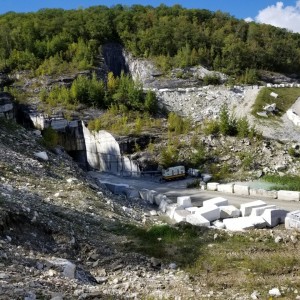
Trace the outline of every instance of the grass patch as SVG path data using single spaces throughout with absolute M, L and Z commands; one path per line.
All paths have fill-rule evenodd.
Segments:
M 200 254 L 202 248 L 205 243 L 213 241 L 213 237 L 214 231 L 206 228 L 192 226 L 188 224 L 177 224 L 176 226 L 166 225 L 155 225 L 151 227 L 139 227 L 131 225 L 127 225 L 122 231 L 131 237 L 131 241 L 126 246 L 127 250 L 138 252 L 161 259 L 162 261 L 171 262 L 176 262 L 181 267 L 186 267 L 192 265 Z
M 276 244 L 271 236 L 262 236 L 254 231 L 245 234 L 224 235 L 222 239 L 216 239 L 213 244 L 208 245 L 202 249 L 202 255 L 198 257 L 196 262 L 189 270 L 193 275 L 203 277 L 206 281 L 207 285 L 216 288 L 228 288 L 232 287 L 251 292 L 255 289 L 260 291 L 263 295 L 267 290 L 275 286 L 282 286 L 284 281 L 289 282 L 294 276 L 298 276 L 299 271 L 296 267 L 300 261 L 297 248 L 287 252 L 287 245 L 283 244 Z
M 263 111 L 263 107 L 267 105 L 268 104 L 276 103 L 276 106 L 278 110 L 277 116 L 281 116 L 294 104 L 298 97 L 300 97 L 300 88 L 270 88 L 264 87 L 266 88 L 262 88 L 257 97 L 253 106 L 252 107 L 252 114 L 257 117 L 257 112 L 259 112 Z M 278 96 L 277 98 L 270 96 L 271 91 L 279 95 Z
M 285 176 L 273 175 L 265 175 L 263 178 L 263 180 L 270 183 L 274 183 L 275 184 L 269 188 L 272 190 L 285 190 L 296 191 L 300 191 L 300 176 L 284 175 Z

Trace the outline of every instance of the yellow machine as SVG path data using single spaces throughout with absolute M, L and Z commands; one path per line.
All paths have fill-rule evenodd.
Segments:
M 165 169 L 162 170 L 162 179 L 167 180 L 172 180 L 181 178 L 185 178 L 186 176 L 185 167 L 183 166 L 174 166 L 176 167 L 172 167 Z

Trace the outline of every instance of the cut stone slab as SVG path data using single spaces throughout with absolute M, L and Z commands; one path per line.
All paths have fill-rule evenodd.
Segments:
M 114 194 L 121 195 L 125 195 L 126 197 L 126 191 L 129 187 L 129 185 L 127 184 L 119 184 L 113 183 L 102 181 L 100 181 L 100 183 L 105 185 L 109 191 L 110 191 Z
M 192 206 L 191 201 L 191 200 L 190 196 L 179 196 L 181 197 L 177 197 L 177 204 L 182 207 L 185 208 L 191 207 Z
M 205 207 L 213 205 L 220 206 L 224 206 L 228 205 L 228 200 L 222 197 L 217 197 L 207 200 L 203 201 L 203 207 Z
M 288 229 L 293 229 L 297 231 L 300 231 L 300 210 L 295 210 L 297 211 L 294 211 L 287 213 L 285 220 L 285 228 Z
M 280 209 L 266 209 L 261 216 L 263 217 L 266 222 L 268 227 L 274 227 L 280 224 L 285 223 L 285 219 L 288 212 L 286 210 Z
M 299 201 L 300 199 L 300 192 L 295 191 L 291 191 L 279 190 L 277 193 L 277 198 L 280 200 L 295 201 Z
M 126 197 L 129 199 L 133 199 L 140 198 L 140 194 L 138 190 L 133 187 L 130 187 L 126 189 L 125 194 L 126 192 Z
M 189 211 L 182 209 L 176 209 L 174 213 L 174 217 L 173 217 L 176 222 L 178 223 L 186 220 L 186 217 L 190 215 L 191 213 Z
M 154 196 L 154 200 L 155 204 L 159 206 L 162 200 L 166 200 L 166 195 L 160 193 L 155 195 Z
M 249 186 L 239 185 L 235 184 L 233 188 L 234 193 L 238 195 L 249 195 L 250 191 L 249 193 L 250 188 Z
M 189 207 L 184 209 L 186 209 L 186 210 L 193 214 L 198 211 L 199 207 Z
M 175 210 L 178 209 L 178 205 L 177 203 L 173 203 L 166 206 L 166 212 L 167 216 L 171 219 L 175 218 L 174 217 Z
M 262 189 L 254 189 L 250 188 L 250 195 L 252 196 L 265 197 L 275 199 L 277 198 L 277 191 L 270 191 Z
M 222 219 L 231 218 L 235 218 L 240 217 L 241 213 L 241 211 L 233 205 L 227 205 L 225 206 L 219 206 L 220 210 L 220 218 Z
M 186 222 L 191 224 L 197 226 L 209 227 L 210 226 L 210 222 L 202 216 L 198 214 L 189 214 L 186 218 Z
M 140 197 L 144 200 L 150 202 L 152 205 L 154 202 L 155 196 L 159 193 L 155 192 L 157 191 L 145 189 L 140 189 L 142 190 L 139 190 Z
M 167 198 L 163 200 L 162 200 L 159 206 L 159 210 L 165 213 L 166 213 L 166 212 L 168 205 L 172 204 L 172 200 L 171 200 Z
M 206 207 L 201 207 L 196 210 L 195 213 L 197 215 L 201 215 L 206 219 L 209 221 L 214 221 L 220 218 L 220 208 L 215 205 L 211 205 Z
M 219 184 L 220 183 L 212 182 L 208 182 L 207 185 L 207 190 L 212 191 L 217 191 L 217 187 Z
M 233 193 L 234 185 L 235 184 L 219 184 L 217 187 L 217 191 L 227 193 Z
M 264 201 L 260 200 L 255 200 L 257 201 L 254 201 L 246 203 L 240 205 L 240 209 L 243 217 L 248 216 L 251 214 L 253 208 L 259 207 L 266 206 L 266 203 Z
M 256 228 L 265 228 L 267 224 L 266 225 L 266 221 L 261 217 L 256 217 L 258 216 L 254 217 L 244 217 L 234 218 L 224 219 L 223 222 L 224 223 L 227 230 L 234 231 L 241 231 L 248 230 Z
M 261 216 L 267 208 L 268 209 L 275 209 L 278 207 L 275 205 L 267 205 L 265 206 L 253 208 L 250 215 L 253 216 Z

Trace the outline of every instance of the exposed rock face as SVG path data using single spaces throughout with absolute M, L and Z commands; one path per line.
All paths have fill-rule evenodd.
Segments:
M 96 133 L 91 133 L 87 127 L 83 123 L 83 132 L 85 141 L 86 149 L 87 160 L 89 165 L 93 168 L 103 171 L 110 172 L 116 174 L 128 175 L 133 176 L 139 175 L 139 168 L 136 163 L 125 156 L 122 156 L 119 145 L 113 136 L 109 133 L 103 130 Z
M 6 92 L 0 92 L 0 117 L 4 117 L 7 119 L 14 119 L 15 117 L 15 112 L 12 95 Z
M 116 43 L 110 43 L 108 44 L 103 45 L 102 49 L 102 53 L 104 58 L 105 63 L 109 71 L 114 72 L 112 73 L 116 76 L 120 76 L 121 72 L 123 71 L 128 74 L 128 67 L 125 60 L 123 53 L 123 49 L 121 45 Z

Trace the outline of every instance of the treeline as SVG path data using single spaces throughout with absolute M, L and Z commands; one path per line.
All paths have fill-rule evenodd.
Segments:
M 300 35 L 265 24 L 248 23 L 243 20 L 239 20 L 225 13 L 196 9 L 185 9 L 178 5 L 169 8 L 163 4 L 157 7 L 135 5 L 130 7 L 117 5 L 110 8 L 103 6 L 97 6 L 86 9 L 71 10 L 67 11 L 60 9 L 44 9 L 34 13 L 10 13 L 0 16 L 0 68 L 10 70 L 31 69 L 40 74 L 53 74 L 74 69 L 83 69 L 90 68 L 95 62 L 99 47 L 108 42 L 119 42 L 135 55 L 154 59 L 163 70 L 168 70 L 173 67 L 184 67 L 199 64 L 236 76 L 242 75 L 248 70 L 267 70 L 288 73 L 298 73 L 300 69 Z
M 122 72 L 120 77 L 115 77 L 111 71 L 108 75 L 107 83 L 97 79 L 95 72 L 91 78 L 84 76 L 80 76 L 74 80 L 70 88 L 63 86 L 55 86 L 49 91 L 43 89 L 40 93 L 41 100 L 53 107 L 60 105 L 68 108 L 71 106 L 75 106 L 81 103 L 90 106 L 104 109 L 114 106 L 117 110 L 124 111 L 130 110 L 137 111 L 146 112 L 152 115 L 156 114 L 158 110 L 158 105 L 155 93 L 151 91 L 144 93 L 142 85 L 133 81 L 131 77 Z

